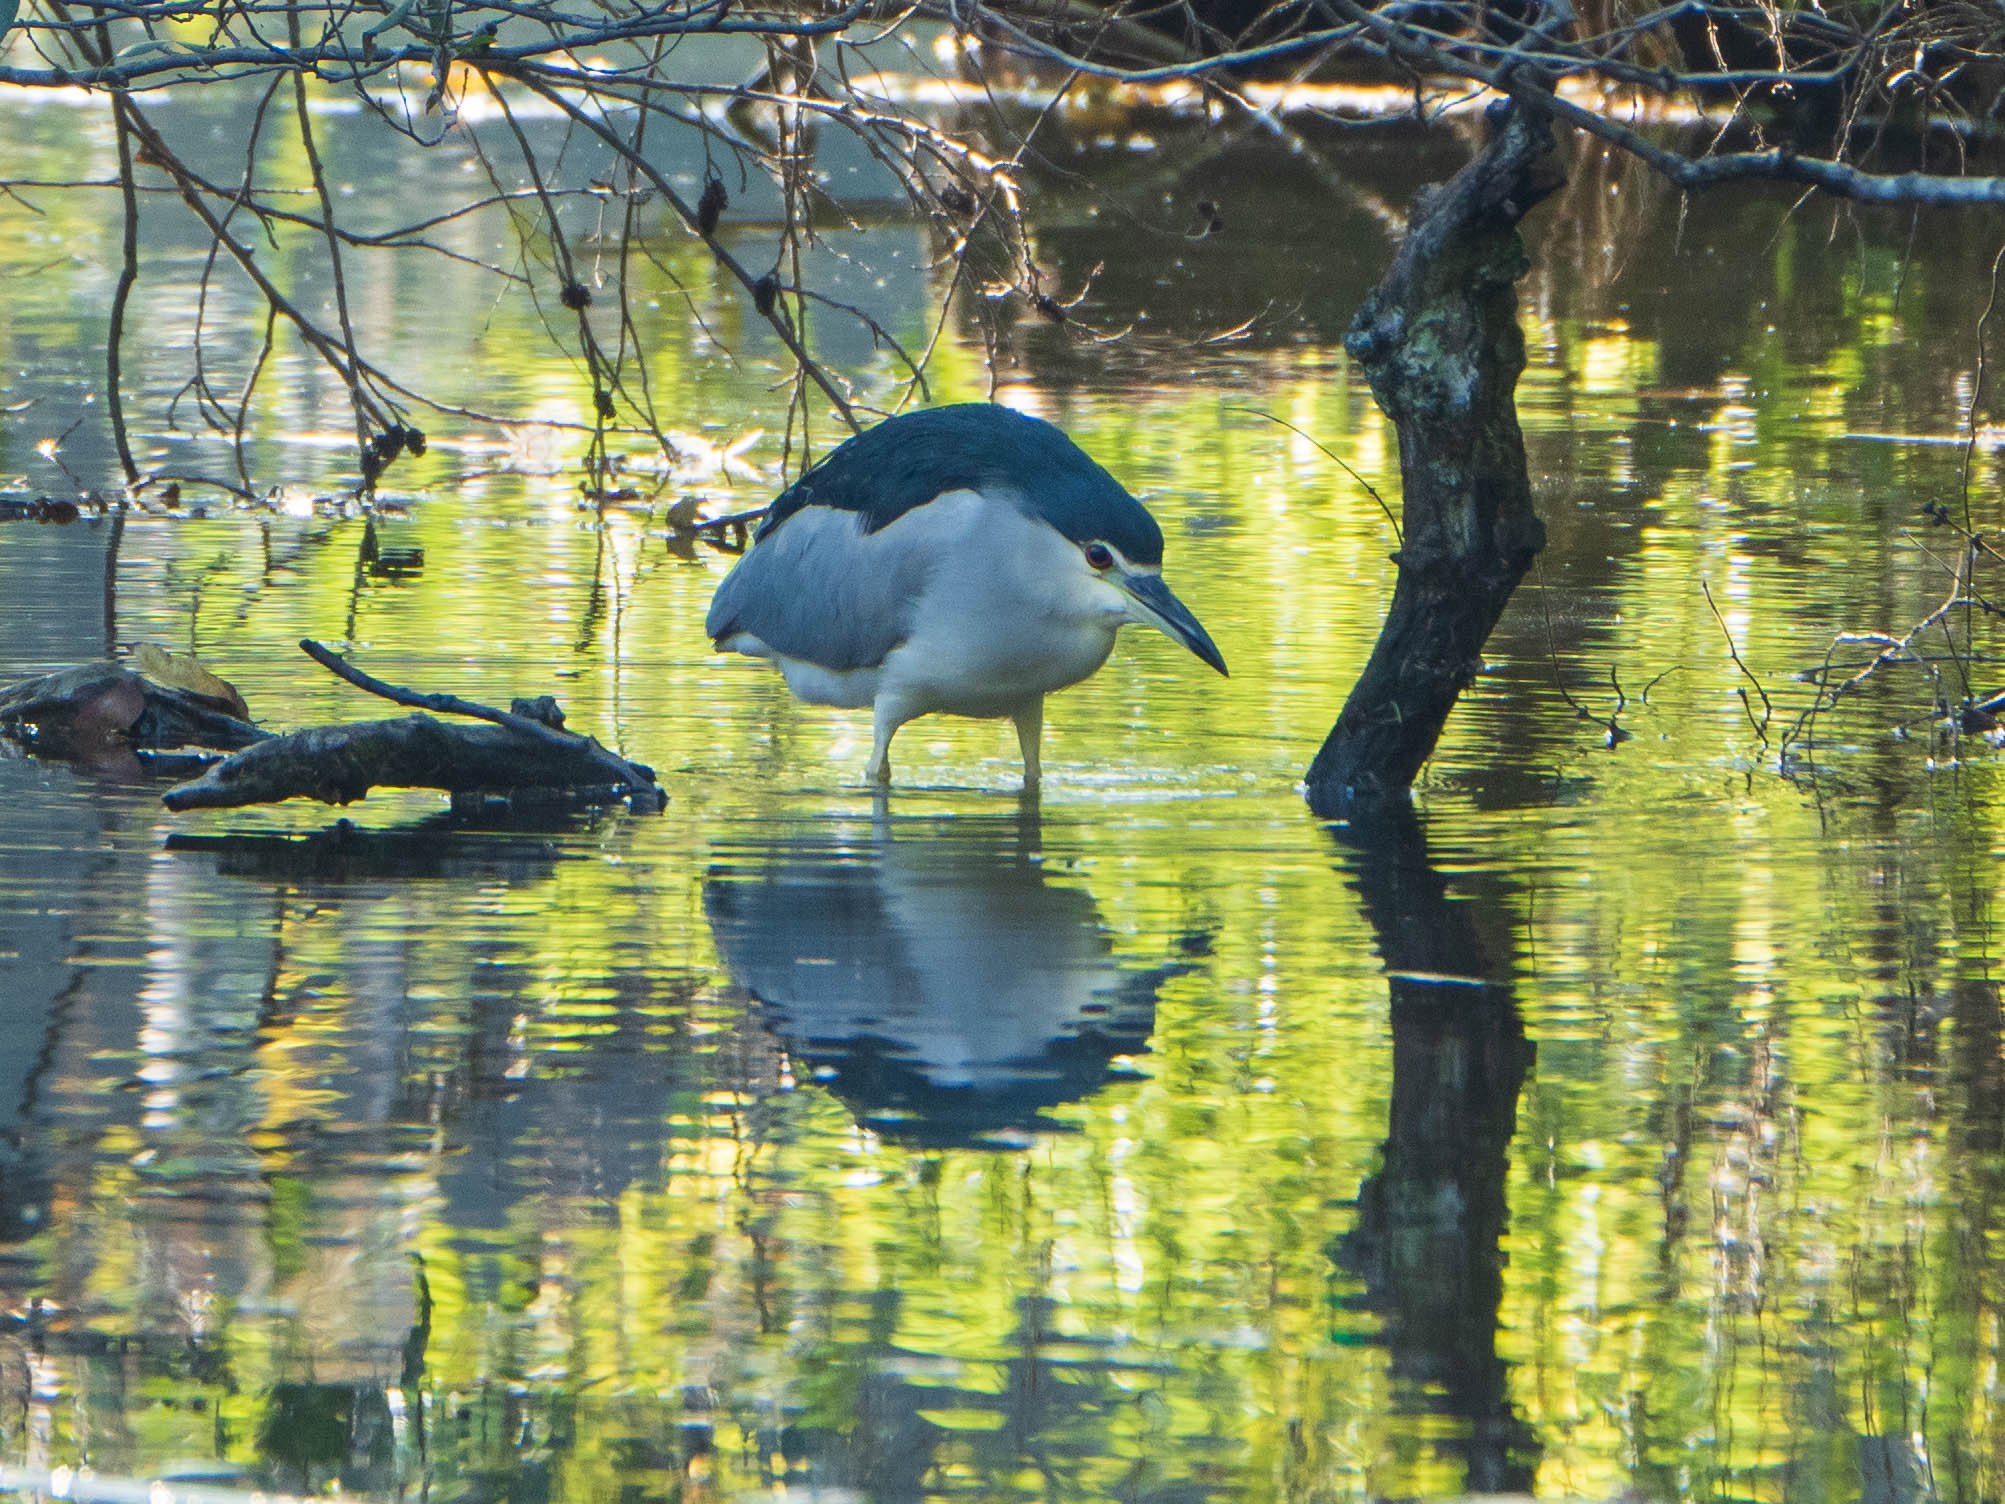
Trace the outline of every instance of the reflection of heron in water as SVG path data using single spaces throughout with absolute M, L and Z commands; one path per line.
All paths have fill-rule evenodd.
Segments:
M 823 828 L 788 834 L 755 834 L 712 868 L 704 903 L 720 954 L 734 978 L 772 1011 L 775 1026 L 864 1121 L 898 1136 L 930 1143 L 965 1143 L 996 1130 L 1038 1124 L 1040 1109 L 1083 1097 L 1120 1073 L 1114 1059 L 1145 1050 L 1160 985 L 1184 966 L 1130 969 L 1118 965 L 1095 902 L 1084 888 L 1048 882 L 1038 859 L 1038 829 L 1033 815 L 1024 821 L 977 819 L 883 824 L 862 844 L 846 843 Z

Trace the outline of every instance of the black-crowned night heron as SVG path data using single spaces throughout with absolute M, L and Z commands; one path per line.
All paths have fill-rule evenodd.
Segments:
M 873 710 L 873 749 L 866 776 L 888 783 L 890 742 L 900 725 L 931 712 L 1015 722 L 1028 786 L 1038 783 L 1044 696 L 1090 677 L 1105 662 L 1123 624 L 1155 626 L 1223 674 L 1227 665 L 1210 636 L 1161 578 L 1163 534 L 1148 510 L 1056 427 L 1002 406 L 971 404 L 923 410 L 889 419 L 841 445 L 778 498 L 711 604 L 705 627 L 718 649 L 773 659 L 796 697 L 811 703 Z

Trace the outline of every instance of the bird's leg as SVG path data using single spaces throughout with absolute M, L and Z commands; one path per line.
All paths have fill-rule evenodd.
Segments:
M 873 750 L 865 771 L 866 778 L 882 786 L 888 786 L 893 778 L 888 758 L 889 746 L 896 731 L 903 721 L 896 708 L 888 702 L 880 701 L 874 707 Z
M 1025 788 L 1034 788 L 1041 783 L 1041 757 L 1040 746 L 1043 721 L 1042 700 L 1041 695 L 1013 717 L 1023 759 Z

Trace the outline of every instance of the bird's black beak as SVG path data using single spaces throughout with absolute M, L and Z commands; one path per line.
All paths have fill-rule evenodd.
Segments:
M 1138 573 L 1121 577 L 1120 584 L 1140 608 L 1137 619 L 1157 628 L 1183 644 L 1198 657 L 1223 675 L 1229 674 L 1225 660 L 1210 636 L 1194 615 L 1169 588 L 1158 573 Z

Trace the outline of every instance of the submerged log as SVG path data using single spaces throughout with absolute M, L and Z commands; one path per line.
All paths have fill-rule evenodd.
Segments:
M 580 799 L 617 799 L 628 792 L 624 782 L 584 751 L 585 738 L 573 738 L 573 747 L 545 742 L 500 725 L 447 723 L 424 713 L 399 718 L 316 727 L 269 739 L 219 762 L 198 777 L 167 790 L 161 798 L 170 810 L 234 807 L 306 797 L 335 805 L 363 799 L 373 787 L 436 788 L 460 797 L 530 791 L 561 791 Z
M 1507 103 L 1492 108 L 1493 135 L 1483 152 L 1446 184 L 1418 196 L 1409 232 L 1387 273 L 1354 318 L 1345 347 L 1364 368 L 1380 406 L 1397 425 L 1403 486 L 1403 528 L 1393 600 L 1371 657 L 1307 774 L 1307 795 L 1313 811 L 1326 819 L 1406 799 L 1461 690 L 1477 676 L 1486 639 L 1544 541 L 1544 526 L 1535 514 L 1513 393 L 1526 360 L 1514 286 L 1529 266 L 1516 226 L 1526 212 L 1559 185 L 1546 123 Z

